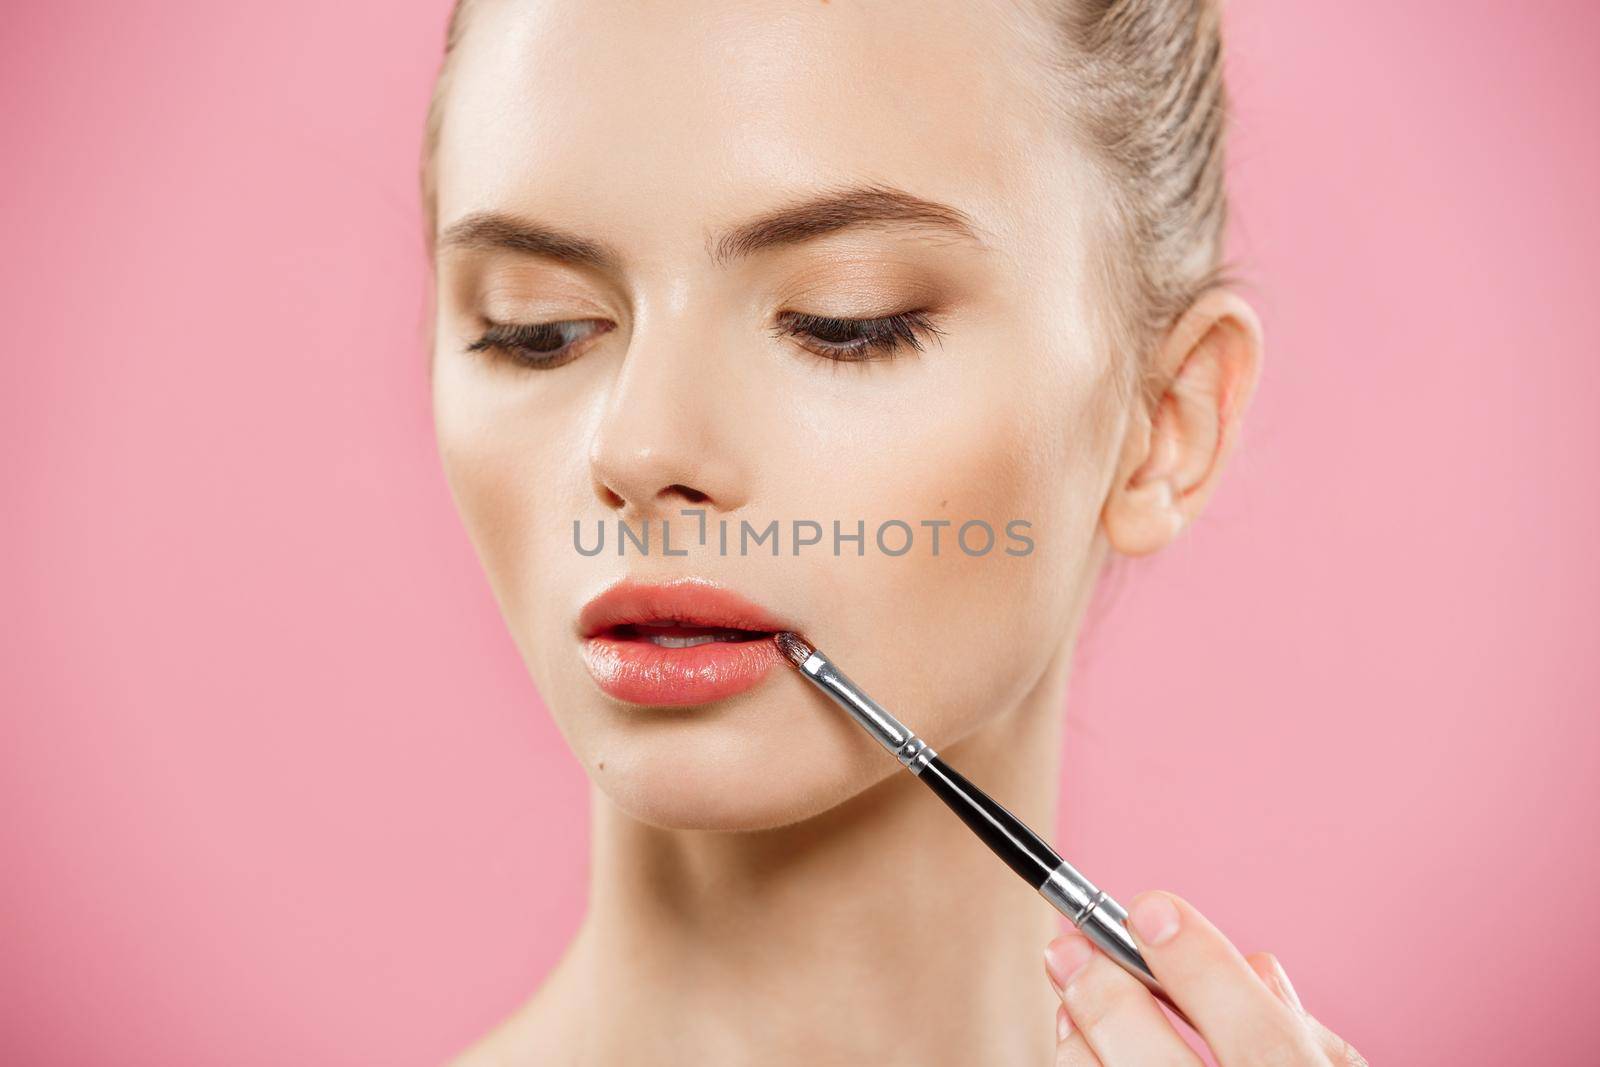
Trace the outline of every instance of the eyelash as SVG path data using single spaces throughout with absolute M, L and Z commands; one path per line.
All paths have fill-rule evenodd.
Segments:
M 554 350 L 538 346 L 552 340 L 560 341 L 567 328 L 589 324 L 605 325 L 595 335 L 609 331 L 610 326 L 593 320 L 563 320 L 543 323 L 505 323 L 491 322 L 480 338 L 467 346 L 468 352 L 487 352 L 507 359 L 520 366 L 530 369 L 552 369 L 571 361 L 581 354 L 582 348 L 574 345 L 570 339 Z
M 897 358 L 907 349 L 923 351 L 924 337 L 939 338 L 943 335 L 926 310 L 914 310 L 873 319 L 849 319 L 785 311 L 772 331 L 777 337 L 794 336 L 803 348 L 820 358 L 839 362 L 870 362 Z M 568 328 L 592 323 L 606 326 L 592 336 L 609 331 L 610 326 L 593 320 L 564 320 L 544 323 L 490 323 L 481 337 L 467 346 L 468 352 L 490 352 L 529 369 L 553 369 L 575 359 L 584 349 L 569 339 L 555 350 L 540 346 L 563 339 Z
M 924 336 L 938 339 L 942 333 L 925 310 L 913 310 L 875 319 L 856 319 L 829 317 L 797 312 L 785 312 L 774 329 L 774 334 L 795 336 L 803 348 L 823 358 L 841 362 L 863 362 L 896 358 L 907 348 L 922 352 Z M 821 344 L 807 344 L 808 338 Z

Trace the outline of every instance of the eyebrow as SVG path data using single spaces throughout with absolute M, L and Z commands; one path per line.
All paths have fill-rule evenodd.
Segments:
M 956 208 L 885 185 L 854 186 L 809 197 L 707 236 L 707 251 L 719 267 L 767 249 L 798 244 L 853 227 L 900 227 L 918 230 L 987 248 L 978 226 L 968 214 Z M 503 250 L 542 257 L 608 272 L 617 272 L 624 258 L 613 246 L 506 212 L 472 213 L 449 227 L 442 236 L 442 249 Z

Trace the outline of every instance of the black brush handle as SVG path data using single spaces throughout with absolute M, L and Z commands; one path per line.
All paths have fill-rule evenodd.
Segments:
M 1126 925 L 1128 916 L 1124 909 L 1058 855 L 1050 845 L 1022 821 L 939 758 L 933 750 L 839 671 L 826 656 L 791 634 L 791 640 L 778 642 L 791 663 L 912 773 L 923 781 L 990 849 L 1119 966 L 1135 976 L 1180 1017 L 1184 1018 L 1155 978 Z
M 1053 848 L 1019 819 L 935 755 L 927 759 L 918 776 L 1008 866 L 1048 900 L 1110 958 L 1142 982 L 1182 1020 L 1193 1028 L 1193 1024 L 1157 981 L 1126 928 L 1127 912 L 1066 864 Z M 1070 870 L 1070 877 L 1060 874 Z
M 938 757 L 933 756 L 917 776 L 967 824 L 969 828 L 1017 874 L 1037 890 L 1049 879 L 1051 872 L 1063 862 L 1053 848 L 1018 818 Z

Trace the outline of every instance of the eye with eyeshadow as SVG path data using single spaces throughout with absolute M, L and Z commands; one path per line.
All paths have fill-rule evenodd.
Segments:
M 468 352 L 485 352 L 530 369 L 551 369 L 572 361 L 585 350 L 585 341 L 609 331 L 613 324 L 600 320 L 564 320 L 544 323 L 507 323 L 491 322 L 480 338 L 466 347 Z
M 803 348 L 823 358 L 843 362 L 860 362 L 891 359 L 903 354 L 906 349 L 921 351 L 925 339 L 943 336 L 926 311 L 915 310 L 871 319 L 840 318 L 796 312 L 784 312 L 773 330 L 780 336 L 794 336 Z
M 863 362 L 893 359 L 909 350 L 922 351 L 925 339 L 943 336 L 926 311 L 915 310 L 871 319 L 842 318 L 797 312 L 783 312 L 773 330 L 778 337 L 793 337 L 807 352 L 837 362 Z M 550 370 L 572 361 L 585 351 L 587 341 L 610 330 L 614 324 L 601 320 L 564 320 L 540 323 L 491 323 L 479 338 L 467 346 L 468 352 L 483 352 L 528 369 Z

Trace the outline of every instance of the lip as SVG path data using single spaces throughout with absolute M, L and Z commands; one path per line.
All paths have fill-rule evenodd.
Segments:
M 742 693 L 760 682 L 780 657 L 773 640 L 717 641 L 679 648 L 663 647 L 618 629 L 641 625 L 735 629 L 766 633 L 793 628 L 788 622 L 732 591 L 704 579 L 690 578 L 661 584 L 625 580 L 612 585 L 585 605 L 579 614 L 577 627 L 585 664 L 601 690 L 620 701 L 649 706 L 687 706 L 707 703 Z

